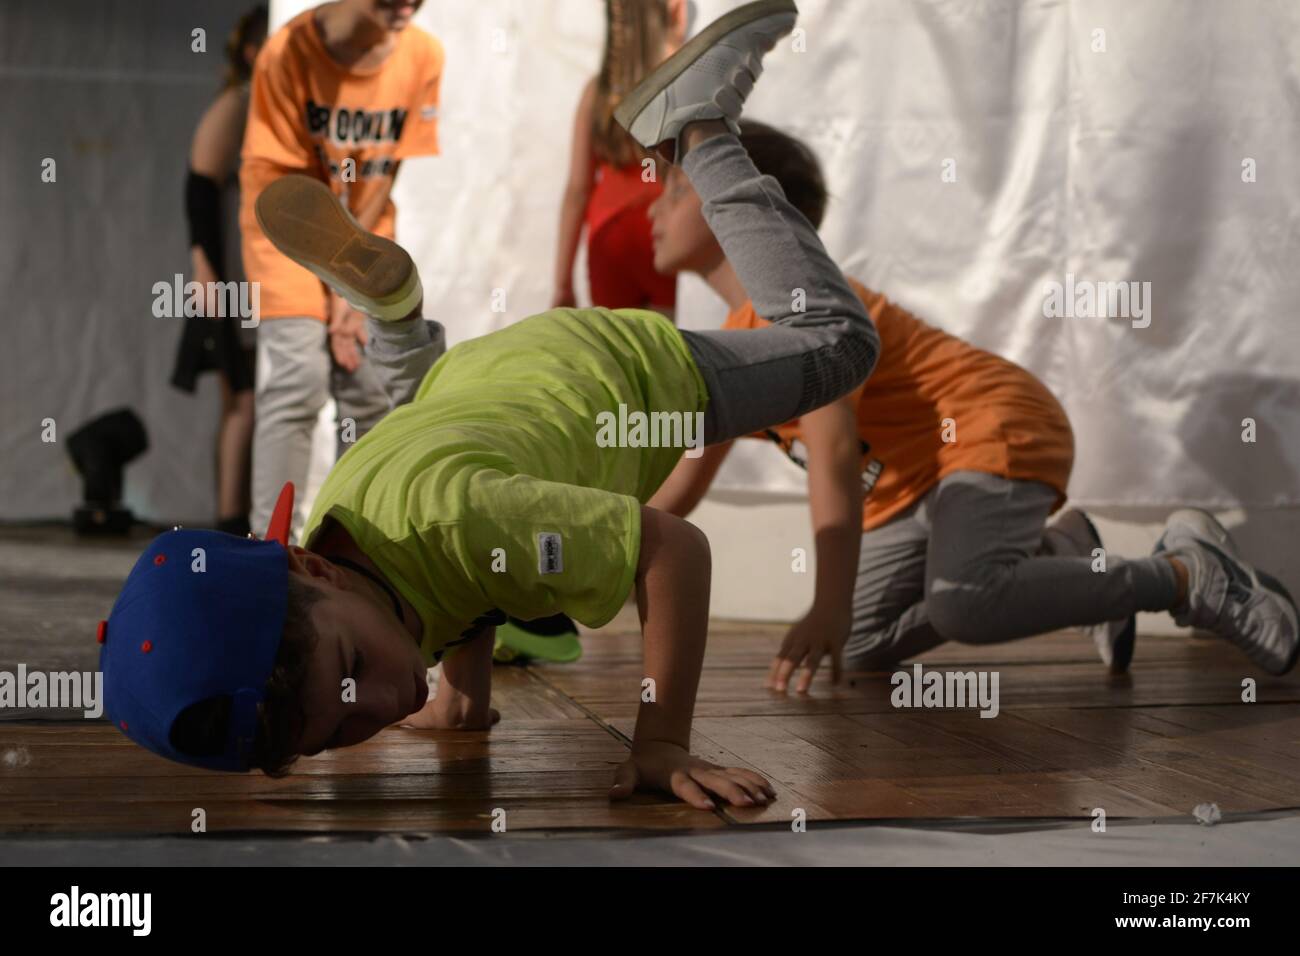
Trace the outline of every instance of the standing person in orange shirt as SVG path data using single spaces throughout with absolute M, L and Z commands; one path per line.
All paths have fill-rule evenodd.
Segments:
M 649 155 L 614 121 L 613 112 L 628 91 L 682 45 L 687 28 L 687 0 L 606 0 L 606 44 L 600 72 L 585 85 L 575 116 L 569 176 L 562 204 L 552 307 L 576 306 L 572 280 L 576 255 L 584 225 L 587 233 L 588 268 L 592 305 L 610 308 L 648 308 L 672 317 L 675 308 L 676 278 L 655 271 L 647 210 L 663 189 L 657 178 L 645 179 Z
M 286 480 L 303 486 L 309 469 L 312 430 L 319 412 L 332 393 L 339 407 L 339 453 L 381 419 L 391 406 L 366 363 L 364 319 L 313 275 L 277 251 L 261 231 L 254 212 L 257 197 L 269 183 L 288 173 L 301 173 L 325 181 L 362 226 L 390 239 L 394 234 L 395 208 L 389 194 L 402 159 L 438 153 L 437 118 L 444 53 L 438 39 L 409 24 L 423 0 L 340 0 L 302 12 L 268 40 L 255 65 L 241 172 L 243 257 L 248 280 L 260 283 L 260 317 L 253 453 L 252 526 L 263 527 Z
M 1250 592 L 1254 573 L 1240 560 L 1226 530 L 1204 511 L 1174 511 L 1154 555 L 1133 561 L 1106 554 L 1104 569 L 1097 567 L 1101 539 L 1083 511 L 1068 509 L 1049 528 L 1046 518 L 1064 502 L 1073 458 L 1073 435 L 1067 416 L 1049 390 L 1029 372 L 929 325 L 850 278 L 880 337 L 880 357 L 871 376 L 851 393 L 801 417 L 752 436 L 773 440 L 807 472 L 817 559 L 814 607 L 790 629 L 769 673 L 768 686 L 783 692 L 798 669 L 797 691 L 806 693 L 823 657 L 830 656 L 834 681 L 842 666 L 882 670 L 948 641 L 995 644 L 1072 626 L 1091 630 L 1103 662 L 1117 673 L 1127 668 L 1134 647 L 1136 611 L 1172 611 L 1176 620 L 1219 632 L 1270 673 L 1284 673 L 1296 663 L 1295 643 L 1267 621 L 1294 620 L 1295 604 L 1276 581 L 1259 571 L 1262 594 Z M 731 307 L 725 330 L 766 327 L 702 214 L 701 199 L 675 168 L 651 211 L 656 266 L 699 273 Z M 739 138 L 760 173 L 775 179 L 793 206 L 816 228 L 824 213 L 828 194 L 816 158 L 803 142 L 748 119 Z M 698 459 L 683 458 L 649 505 L 683 518 L 700 502 L 732 445 L 728 442 L 707 447 Z

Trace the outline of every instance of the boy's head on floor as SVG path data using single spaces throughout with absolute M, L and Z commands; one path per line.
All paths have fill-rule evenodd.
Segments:
M 284 772 L 296 756 L 359 743 L 421 708 L 427 699 L 426 665 L 416 641 L 401 619 L 401 605 L 370 577 L 308 550 L 286 544 L 293 497 L 282 497 L 266 541 L 213 532 L 176 529 L 155 539 L 137 562 L 100 633 L 107 715 L 124 733 L 159 755 L 185 763 L 220 770 L 261 769 L 273 775 Z
M 700 199 L 684 172 L 673 165 L 666 174 L 663 193 L 650 207 L 655 269 L 664 274 L 686 271 L 708 276 L 726 257 L 703 216 Z M 815 228 L 820 227 L 827 201 L 827 191 L 820 164 L 811 149 L 801 141 L 766 124 L 745 119 L 739 139 L 760 173 L 775 178 L 788 199 Z
M 312 755 L 322 750 L 357 744 L 423 707 L 428 693 L 427 667 L 419 647 L 405 627 L 390 599 L 373 580 L 301 547 L 288 548 L 288 609 L 277 666 L 285 678 L 283 699 L 268 700 L 263 769 L 277 773 L 295 754 Z

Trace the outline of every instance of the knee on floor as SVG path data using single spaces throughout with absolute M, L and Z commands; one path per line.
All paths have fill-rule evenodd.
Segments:
M 994 591 L 987 580 L 936 580 L 927 588 L 926 605 L 927 614 L 932 627 L 944 640 L 975 645 L 991 640 L 991 623 Z

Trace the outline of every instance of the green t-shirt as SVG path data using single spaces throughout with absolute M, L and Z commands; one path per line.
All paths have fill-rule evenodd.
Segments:
M 562 612 L 591 627 L 602 626 L 618 612 L 633 585 L 640 550 L 640 507 L 668 476 L 684 450 L 679 441 L 703 438 L 697 431 L 707 400 L 707 389 L 683 339 L 669 321 L 655 313 L 637 310 L 561 309 L 538 315 L 450 349 L 427 374 L 412 402 L 394 410 L 343 455 L 324 482 L 303 535 L 309 545 L 327 517 L 339 522 L 419 613 L 424 626 L 422 651 L 433 662 L 481 616 L 495 609 L 526 621 Z

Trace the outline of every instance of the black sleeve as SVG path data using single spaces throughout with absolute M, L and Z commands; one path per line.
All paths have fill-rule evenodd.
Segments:
M 218 279 L 224 281 L 224 251 L 222 233 L 221 187 L 217 182 L 190 169 L 187 175 L 185 187 L 185 202 L 191 246 L 199 246 L 216 272 Z

